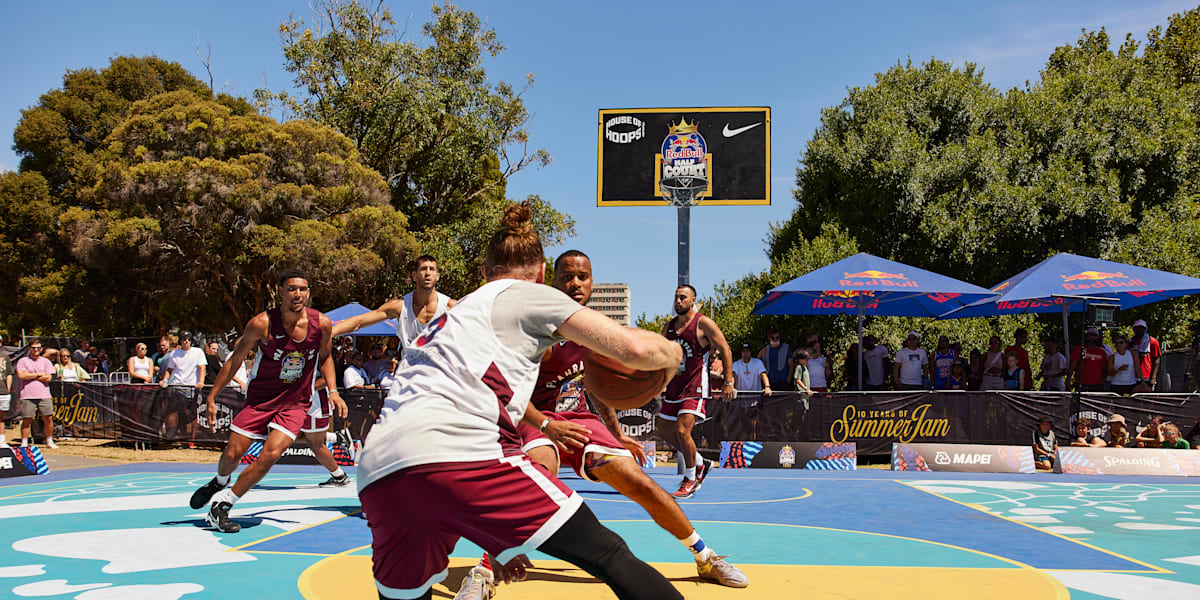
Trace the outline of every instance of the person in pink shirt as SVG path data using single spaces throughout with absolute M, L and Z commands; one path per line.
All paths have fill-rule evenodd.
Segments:
M 29 346 L 29 354 L 17 361 L 17 374 L 22 383 L 20 396 L 22 412 L 21 434 L 23 447 L 30 445 L 32 423 L 35 417 L 41 416 L 46 445 L 50 448 L 58 448 L 53 439 L 53 407 L 49 385 L 56 371 L 51 361 L 42 356 L 42 344 L 40 339 L 34 339 Z

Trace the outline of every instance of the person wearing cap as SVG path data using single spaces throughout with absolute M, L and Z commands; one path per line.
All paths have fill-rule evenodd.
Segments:
M 1132 441 L 1127 428 L 1125 419 L 1122 415 L 1114 413 L 1109 417 L 1108 424 L 1108 430 L 1105 441 L 1108 447 L 1117 447 L 1121 448 L 1130 447 Z
M 1099 331 L 1094 328 L 1090 328 L 1085 331 L 1084 346 L 1072 348 L 1071 364 L 1067 382 L 1069 389 L 1073 383 L 1077 382 L 1081 392 L 1102 392 L 1106 390 L 1108 354 L 1102 345 Z
M 736 377 L 736 389 L 740 392 L 762 392 L 766 397 L 772 393 L 765 366 L 760 359 L 753 357 L 751 345 L 745 342 L 741 348 L 741 360 L 734 363 L 733 367 Z
M 1135 364 L 1138 368 L 1135 371 L 1138 381 L 1132 393 L 1142 393 L 1154 391 L 1158 376 L 1162 352 L 1159 340 L 1148 334 L 1146 321 L 1138 318 L 1133 325 L 1134 336 L 1129 340 L 1130 350 L 1134 352 Z
M 1075 431 L 1075 435 L 1072 439 L 1070 446 L 1081 447 L 1104 447 L 1107 445 L 1104 439 L 1098 437 L 1091 433 L 1092 420 L 1082 417 L 1076 420 Z
M 1052 470 L 1058 447 L 1056 438 L 1052 428 L 1052 420 L 1048 417 L 1043 417 L 1039 422 L 1037 429 L 1033 433 L 1033 449 L 1036 468 L 1042 470 Z
M 954 362 L 951 368 L 951 373 L 946 382 L 946 386 L 942 389 L 951 390 L 959 390 L 964 391 L 968 389 L 968 379 L 967 366 L 964 360 L 960 359 Z
M 907 335 L 904 347 L 897 351 L 893 368 L 893 378 L 897 385 L 897 390 L 921 390 L 925 388 L 924 381 L 930 378 L 930 364 L 928 355 L 924 349 L 919 347 L 919 334 L 911 330 Z
M 193 337 L 190 332 L 180 332 L 180 347 L 168 354 L 165 362 L 164 373 L 160 385 L 166 389 L 158 407 L 160 418 L 165 415 L 165 422 L 159 423 L 158 434 L 174 440 L 182 425 L 185 437 L 191 432 L 196 413 L 196 394 L 204 387 L 208 360 L 204 352 L 199 348 L 193 346 Z

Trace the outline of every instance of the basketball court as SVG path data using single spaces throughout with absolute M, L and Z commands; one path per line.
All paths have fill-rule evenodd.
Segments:
M 561 473 L 603 521 L 627 540 L 635 553 L 667 575 L 687 598 L 965 598 L 1080 599 L 1158 596 L 1200 597 L 1200 553 L 1194 541 L 1200 528 L 1200 485 L 1176 478 L 1136 478 L 1017 475 L 918 474 L 868 470 L 851 472 L 716 469 L 695 498 L 681 502 L 708 544 L 747 572 L 752 584 L 747 590 L 727 589 L 697 580 L 689 551 L 648 519 L 643 509 L 605 487 Z M 211 465 L 143 464 L 67 471 L 0 484 L 0 596 L 17 598 L 142 599 L 261 597 L 317 600 L 376 598 L 370 574 L 370 533 L 359 512 L 354 488 L 317 488 L 327 475 L 312 467 L 279 466 L 236 506 L 231 516 L 244 526 L 240 534 L 220 534 L 205 527 L 202 513 L 186 507 L 191 491 L 211 477 Z M 500 588 L 498 598 L 614 598 L 605 586 L 571 566 L 534 554 L 530 581 Z M 481 551 L 463 540 L 454 551 L 447 584 L 434 587 L 434 598 L 449 598 Z M 658 468 L 653 477 L 668 490 L 678 482 L 673 470 Z

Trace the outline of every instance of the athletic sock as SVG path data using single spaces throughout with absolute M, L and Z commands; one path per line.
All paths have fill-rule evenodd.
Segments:
M 231 488 L 225 488 L 215 494 L 212 499 L 213 504 L 224 502 L 226 502 L 232 505 L 241 498 L 233 492 Z
M 694 557 L 698 562 L 702 562 L 707 559 L 709 555 L 713 553 L 712 549 L 707 548 L 700 535 L 694 530 L 688 537 L 679 539 L 681 543 L 692 551 Z
M 216 482 L 220 485 L 225 486 L 229 484 L 231 476 L 229 475 L 222 476 L 218 474 L 215 477 Z
M 334 444 L 338 443 L 338 439 L 336 434 L 327 431 L 325 435 L 325 440 L 327 444 Z
M 685 468 L 684 473 L 685 478 L 689 480 L 695 481 L 697 477 L 696 476 L 696 467 L 692 467 L 690 468 Z
M 334 471 L 330 474 L 336 478 L 341 478 L 346 476 L 346 474 L 340 466 Z
M 29 446 L 29 439 L 27 438 L 22 438 L 21 441 L 21 447 L 24 448 Z
M 699 453 L 697 452 L 695 456 L 695 463 L 698 467 L 704 464 L 704 460 L 703 456 Z

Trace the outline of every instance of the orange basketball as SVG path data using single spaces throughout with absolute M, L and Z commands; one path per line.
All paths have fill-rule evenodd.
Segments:
M 667 370 L 662 370 L 650 372 L 632 369 L 609 357 L 590 351 L 584 359 L 584 385 L 589 398 L 597 400 L 617 410 L 639 408 L 657 396 L 667 382 Z

